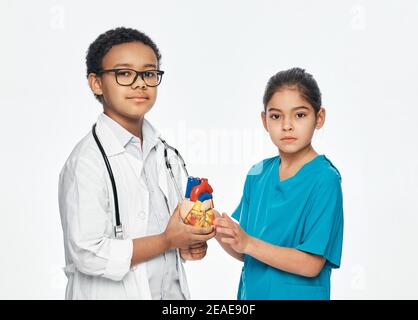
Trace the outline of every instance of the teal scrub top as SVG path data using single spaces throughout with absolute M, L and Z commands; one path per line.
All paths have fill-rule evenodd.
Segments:
M 315 300 L 320 299 L 330 299 L 330 280 L 332 268 L 339 268 L 342 252 L 343 230 L 343 203 L 341 185 L 341 176 L 335 166 L 323 155 L 319 155 L 307 163 L 293 176 L 280 182 L 279 175 L 280 156 L 269 158 L 253 166 L 247 175 L 242 198 L 239 205 L 232 215 L 249 235 L 274 245 L 292 248 L 323 256 L 326 262 L 320 273 L 315 277 L 306 277 L 286 272 L 270 266 L 248 255 L 244 255 L 244 265 L 242 269 L 238 293 L 238 299 L 256 300 L 261 299 Z

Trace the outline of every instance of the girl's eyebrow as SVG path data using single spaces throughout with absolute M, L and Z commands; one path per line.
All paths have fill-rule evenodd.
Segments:
M 299 106 L 291 108 L 291 111 L 299 109 L 302 109 L 309 110 L 309 108 L 305 106 Z M 266 111 L 270 112 L 271 111 L 275 111 L 282 112 L 282 110 L 278 108 L 272 107 L 271 107 Z

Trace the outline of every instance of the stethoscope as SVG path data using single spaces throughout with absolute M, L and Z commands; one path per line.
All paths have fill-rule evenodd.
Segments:
M 117 190 L 115 181 L 111 166 L 100 141 L 96 133 L 96 124 L 94 124 L 92 128 L 92 133 L 98 147 L 101 153 L 105 163 L 111 182 L 114 201 L 115 213 L 115 220 L 116 224 L 114 228 L 115 233 L 115 237 L 119 239 L 123 239 L 123 230 L 120 218 L 118 201 Z M 169 172 L 171 179 L 173 182 L 179 197 L 178 199 L 183 199 L 180 189 L 174 176 L 171 165 L 168 159 L 168 149 L 172 149 L 180 161 L 183 170 L 187 177 L 189 176 L 186 167 L 186 165 L 183 159 L 178 150 L 168 144 L 160 136 L 159 140 L 160 139 L 164 146 L 164 154 L 165 164 Z

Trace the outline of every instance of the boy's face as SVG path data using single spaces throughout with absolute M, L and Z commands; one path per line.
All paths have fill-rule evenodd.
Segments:
M 103 105 L 105 113 L 116 120 L 132 122 L 140 120 L 152 107 L 156 101 L 157 93 L 157 87 L 147 87 L 140 75 L 132 85 L 128 86 L 121 86 L 116 81 L 114 72 L 108 72 L 98 76 L 93 74 L 89 75 L 89 83 L 94 93 L 102 96 Z M 139 71 L 154 70 L 158 69 L 157 60 L 155 53 L 150 47 L 140 42 L 131 42 L 113 46 L 104 57 L 102 61 L 102 69 L 130 68 Z
M 266 112 L 262 112 L 262 119 L 264 127 L 268 132 L 273 142 L 278 148 L 281 153 L 293 154 L 310 146 L 315 127 L 319 129 L 323 125 L 325 118 L 325 111 L 322 107 L 316 116 L 313 108 L 300 94 L 296 88 L 284 88 L 274 93 L 267 105 Z

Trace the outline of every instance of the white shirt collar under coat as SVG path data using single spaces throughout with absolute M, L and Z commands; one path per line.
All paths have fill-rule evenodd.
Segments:
M 125 152 L 126 145 L 130 142 L 132 138 L 139 139 L 112 119 L 103 113 L 99 115 L 97 122 L 97 133 L 105 151 L 106 155 L 109 157 L 116 155 L 120 153 Z M 160 133 L 145 119 L 144 119 L 142 128 L 142 132 L 144 141 L 143 147 L 153 148 L 158 142 L 160 137 Z

